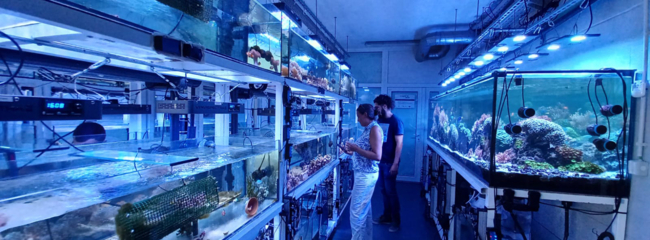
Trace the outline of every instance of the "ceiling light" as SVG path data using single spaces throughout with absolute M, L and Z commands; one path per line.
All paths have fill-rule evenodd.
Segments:
M 507 71 L 507 68 L 503 67 L 504 68 L 500 68 L 500 71 Z
M 515 63 L 514 64 L 518 65 L 523 64 L 523 60 L 517 60 L 513 62 Z
M 577 36 L 573 36 L 570 41 L 573 42 L 579 42 L 585 40 L 587 37 L 584 35 L 575 35 Z
M 547 48 L 547 50 L 549 50 L 554 51 L 559 49 L 560 47 L 560 45 L 556 44 L 551 44 L 553 45 L 549 45 Z
M 464 72 L 459 72 L 458 75 L 463 76 L 467 74 Z
M 308 43 L 317 50 L 320 51 L 323 49 L 322 45 L 316 40 L 312 39 L 311 40 L 307 40 Z
M 525 40 L 526 38 L 526 36 L 524 35 L 519 35 L 515 37 L 514 37 L 513 41 L 516 42 L 520 42 Z
M 485 65 L 484 64 L 484 62 L 482 61 L 476 61 L 474 64 L 474 65 L 479 66 Z
M 483 56 L 483 59 L 486 60 L 490 60 L 494 59 L 494 55 L 492 54 L 487 54 Z
M 448 84 L 446 82 L 441 85 L 444 87 L 446 87 Z
M 532 54 L 528 55 L 528 58 L 531 59 L 535 59 L 539 57 L 539 55 L 537 54 Z
M 502 52 L 507 52 L 509 50 L 508 46 L 502 46 L 498 48 L 497 51 Z
M 464 72 L 470 72 L 473 70 L 471 68 L 467 67 L 464 69 Z

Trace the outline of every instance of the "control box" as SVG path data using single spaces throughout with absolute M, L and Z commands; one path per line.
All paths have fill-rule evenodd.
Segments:
M 23 121 L 76 120 L 98 120 L 102 118 L 102 102 L 95 100 L 67 99 L 24 96 L 0 95 L 0 121 Z
M 177 100 L 167 100 L 163 101 L 156 101 L 156 113 L 177 114 L 233 114 L 244 113 L 244 106 L 239 103 L 219 103 L 203 101 Z
M 102 109 L 103 107 L 102 113 L 105 115 L 112 115 L 129 114 L 133 115 L 138 114 L 151 114 L 152 112 L 151 105 L 129 104 L 102 104 Z

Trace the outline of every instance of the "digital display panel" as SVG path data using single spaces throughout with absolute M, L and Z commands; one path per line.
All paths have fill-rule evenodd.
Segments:
M 65 103 L 53 102 L 49 102 L 46 104 L 46 108 L 51 109 L 61 109 L 65 108 Z

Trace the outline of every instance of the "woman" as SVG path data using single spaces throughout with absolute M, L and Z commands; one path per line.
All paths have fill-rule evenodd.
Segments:
M 361 104 L 357 110 L 357 118 L 360 124 L 364 129 L 360 137 L 353 143 L 347 142 L 345 152 L 352 155 L 352 160 L 354 173 L 354 185 L 351 195 L 350 218 L 353 240 L 362 239 L 372 239 L 372 221 L 371 200 L 376 183 L 378 179 L 378 166 L 382 153 L 383 131 L 375 121 L 375 117 L 374 106 L 370 104 Z

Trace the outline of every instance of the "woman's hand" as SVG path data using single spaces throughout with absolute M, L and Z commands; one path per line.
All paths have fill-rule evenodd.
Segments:
M 353 143 L 349 142 L 346 143 L 346 148 L 348 149 L 345 149 L 349 152 L 358 152 L 359 148 L 360 150 L 359 146 Z

